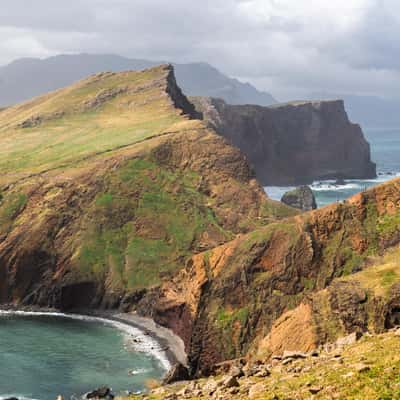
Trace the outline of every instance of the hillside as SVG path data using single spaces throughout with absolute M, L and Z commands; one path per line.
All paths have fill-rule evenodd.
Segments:
M 199 121 L 193 107 L 178 88 L 171 66 L 161 66 L 139 72 L 103 73 L 92 76 L 69 87 L 0 111 L 0 202 L 0 302 L 5 303 L 36 305 L 66 309 L 77 307 L 132 307 L 150 288 L 171 277 L 192 255 L 231 240 L 237 233 L 244 233 L 279 217 L 295 213 L 289 208 L 268 199 L 255 180 L 243 155 Z
M 162 293 L 161 305 L 169 305 L 161 311 L 168 314 L 181 296 L 180 309 L 196 310 L 190 346 L 191 365 L 202 370 L 192 382 L 180 382 L 152 389 L 149 395 L 133 397 L 131 399 L 248 399 L 266 400 L 287 399 L 397 399 L 400 395 L 399 371 L 400 363 L 398 352 L 400 341 L 400 255 L 400 180 L 395 180 L 379 187 L 357 195 L 342 204 L 331 206 L 284 220 L 238 238 L 234 241 L 211 251 L 195 256 L 180 284 L 174 291 L 170 284 Z
M 31 58 L 19 59 L 7 65 L 0 67 L 0 106 L 8 106 L 57 89 L 70 85 L 76 81 L 93 74 L 105 71 L 120 72 L 128 70 L 140 70 L 162 64 L 158 61 L 131 59 L 115 55 L 78 54 L 76 55 L 61 55 L 41 60 Z M 185 94 L 196 96 L 211 96 L 225 99 L 229 104 L 255 104 L 268 105 L 276 102 L 269 93 L 259 91 L 248 83 L 243 83 L 225 75 L 212 66 L 206 63 L 175 64 L 174 65 L 177 80 Z
M 167 325 L 184 339 L 193 371 L 198 374 L 207 374 L 212 366 L 223 361 L 261 352 L 265 356 L 293 345 L 298 350 L 307 350 L 351 332 L 372 330 L 379 332 L 395 323 L 386 322 L 397 316 L 399 293 L 398 275 L 389 271 L 385 296 L 376 297 L 369 287 L 373 283 L 365 279 L 362 287 L 355 281 L 336 282 L 336 278 L 349 276 L 371 265 L 370 257 L 382 254 L 400 241 L 400 180 L 395 180 L 386 184 L 362 193 L 341 204 L 337 204 L 267 225 L 221 246 L 194 256 L 186 268 L 173 281 L 167 282 L 141 300 L 137 308 L 143 315 L 150 315 L 162 324 Z M 295 322 L 276 327 L 280 317 L 296 307 L 301 308 L 291 314 Z M 305 330 L 299 336 L 300 328 Z M 182 324 L 182 314 L 186 322 Z
M 154 400 L 174 399 L 179 400 L 185 399 L 192 400 L 208 399 L 239 400 L 255 400 L 318 399 L 322 400 L 341 399 L 363 400 L 398 399 L 400 395 L 400 383 L 399 379 L 400 365 L 400 356 L 398 351 L 400 340 L 400 330 L 382 334 L 364 337 L 359 341 L 346 346 L 340 346 L 330 351 L 324 351 L 309 353 L 291 353 L 300 355 L 297 359 L 288 355 L 282 360 L 277 358 L 268 364 L 254 365 L 248 368 L 235 366 L 231 371 L 239 377 L 233 379 L 231 373 L 225 371 L 215 377 L 197 380 L 189 383 L 185 382 L 153 389 L 149 396 L 133 396 L 128 399 L 135 400 L 145 399 Z
M 259 181 L 265 186 L 309 184 L 316 180 L 329 179 L 363 179 L 376 177 L 376 166 L 371 160 L 370 148 L 359 125 L 350 122 L 346 113 L 343 101 L 295 102 L 264 107 L 249 105 L 228 105 L 222 100 L 210 98 L 191 98 L 198 111 L 202 113 L 205 121 L 215 130 L 244 152 L 255 170 Z

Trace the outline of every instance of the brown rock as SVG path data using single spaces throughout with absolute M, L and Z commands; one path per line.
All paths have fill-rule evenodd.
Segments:
M 344 337 L 339 338 L 336 342 L 335 345 L 338 347 L 342 347 L 350 345 L 356 343 L 362 335 L 360 332 L 354 332 Z
M 370 370 L 370 367 L 367 365 L 363 363 L 359 363 L 355 365 L 354 364 L 354 368 L 356 372 L 361 373 L 366 372 Z
M 222 387 L 226 388 L 239 387 L 240 385 L 236 377 L 234 376 L 226 376 L 222 381 Z
M 186 380 L 190 377 L 188 369 L 183 365 L 179 363 L 177 364 L 176 364 L 170 369 L 166 375 L 163 380 L 163 384 L 166 385 L 176 382 Z
M 253 399 L 257 398 L 268 391 L 265 384 L 261 383 L 256 383 L 251 386 L 249 390 L 248 397 L 249 399 Z
M 316 394 L 323 390 L 323 387 L 321 386 L 313 386 L 309 388 L 309 392 L 312 394 Z

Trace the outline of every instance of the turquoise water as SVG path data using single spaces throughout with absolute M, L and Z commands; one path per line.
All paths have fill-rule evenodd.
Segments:
M 326 181 L 314 182 L 311 186 L 316 198 L 318 206 L 322 207 L 331 203 L 343 200 L 367 188 L 384 182 L 400 175 L 400 129 L 398 130 L 372 131 L 366 131 L 365 135 L 371 146 L 371 155 L 372 159 L 377 165 L 377 171 L 378 175 L 377 179 L 367 180 L 346 180 L 344 185 L 335 185 L 335 181 Z M 295 187 L 265 187 L 267 193 L 272 199 L 279 200 L 285 192 Z
M 103 322 L 82 320 L 51 316 L 21 316 L 1 315 L 0 320 L 0 397 L 11 397 L 47 400 L 54 400 L 60 393 L 68 400 L 72 395 L 79 396 L 100 386 L 109 386 L 117 393 L 127 391 L 139 391 L 144 389 L 144 382 L 150 378 L 160 378 L 165 372 L 166 360 L 153 351 L 153 355 L 138 351 L 133 344 L 135 338 L 141 342 L 138 347 L 150 352 L 158 345 L 134 328 L 117 324 L 120 329 Z

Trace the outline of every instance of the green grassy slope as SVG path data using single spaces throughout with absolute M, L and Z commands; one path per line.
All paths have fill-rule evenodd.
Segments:
M 122 146 L 129 145 L 158 134 L 176 122 L 182 120 L 181 110 L 176 108 L 167 94 L 160 91 L 166 84 L 166 77 L 170 71 L 164 66 L 140 72 L 129 72 L 118 74 L 108 73 L 96 75 L 69 87 L 2 111 L 0 115 L 0 170 L 2 174 L 1 183 L 26 175 L 68 165 L 93 154 L 112 150 Z

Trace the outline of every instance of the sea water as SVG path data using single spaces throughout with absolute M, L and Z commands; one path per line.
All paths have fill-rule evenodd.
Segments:
M 343 200 L 367 188 L 377 185 L 400 175 L 400 129 L 392 130 L 383 130 L 377 131 L 367 130 L 365 133 L 366 138 L 369 142 L 371 147 L 371 158 L 377 165 L 378 178 L 374 179 L 362 180 L 347 180 L 341 185 L 337 185 L 334 180 L 320 181 L 314 182 L 311 186 L 319 208 L 335 202 Z M 282 187 L 270 186 L 264 188 L 271 199 L 280 200 L 286 191 L 294 189 L 294 186 Z
M 108 386 L 116 393 L 124 394 L 144 390 L 146 379 L 160 379 L 169 366 L 168 361 L 157 343 L 137 329 L 117 322 L 111 322 L 97 318 L 74 316 L 64 316 L 60 314 L 11 314 L 0 312 L 0 398 L 11 397 L 46 400 L 55 400 L 57 395 L 62 394 L 67 400 L 72 396 L 79 397 L 89 391 L 102 386 Z

